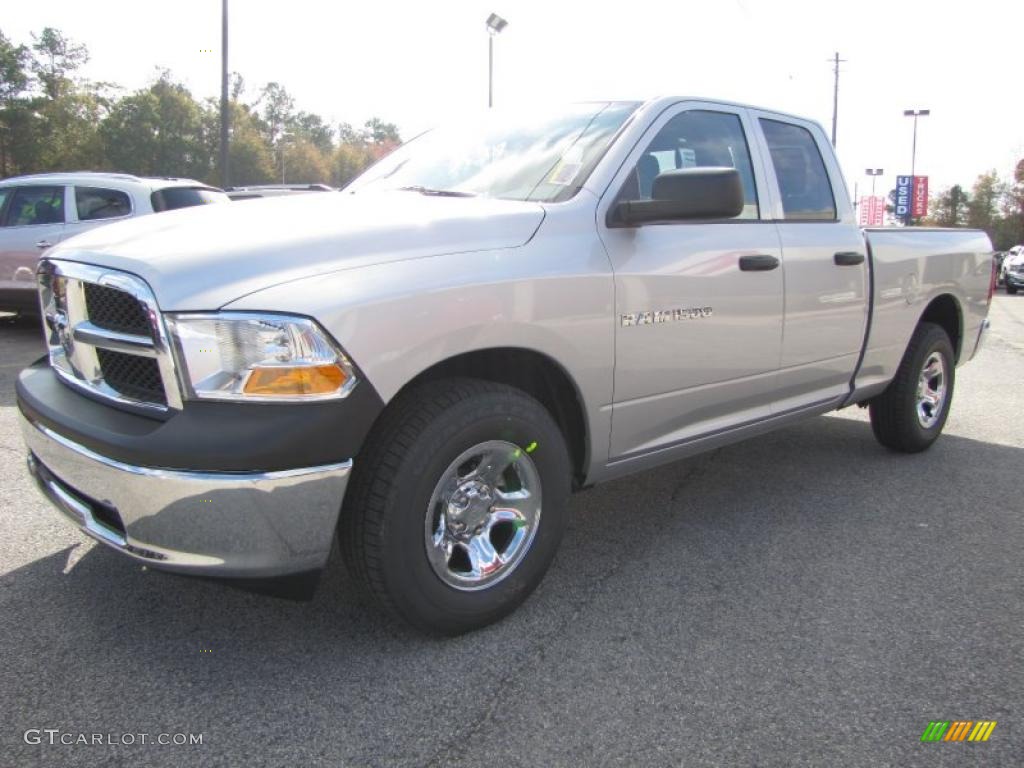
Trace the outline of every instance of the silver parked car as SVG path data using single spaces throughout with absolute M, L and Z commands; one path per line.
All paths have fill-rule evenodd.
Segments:
M 127 174 L 77 172 L 28 175 L 0 180 L 0 311 L 39 311 L 34 271 L 41 253 L 50 247 L 78 233 L 114 221 L 150 213 L 229 200 L 223 192 L 191 179 L 161 178 L 142 178 Z

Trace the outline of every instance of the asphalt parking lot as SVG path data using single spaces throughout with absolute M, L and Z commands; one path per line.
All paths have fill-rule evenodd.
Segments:
M 959 376 L 953 409 L 944 437 L 923 456 L 891 455 L 875 443 L 863 411 L 853 409 L 579 494 L 572 500 L 573 521 L 555 565 L 538 592 L 512 617 L 484 631 L 453 640 L 425 639 L 377 615 L 357 599 L 336 559 L 313 603 L 293 603 L 142 570 L 70 529 L 37 494 L 25 471 L 13 396 L 15 372 L 43 353 L 36 324 L 0 318 L 0 766 L 58 765 L 505 766 L 615 765 L 838 766 L 1024 765 L 1024 397 L 1024 297 L 998 294 L 988 346 Z M 202 734 L 201 746 L 25 744 L 28 729 L 54 729 L 73 734 Z M 920 743 L 929 720 L 997 720 L 987 743 Z

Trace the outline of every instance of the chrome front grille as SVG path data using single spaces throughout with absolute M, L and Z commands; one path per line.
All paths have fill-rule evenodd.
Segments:
M 98 327 L 124 333 L 146 336 L 151 336 L 150 323 L 142 304 L 132 295 L 122 290 L 94 283 L 83 283 L 87 310 L 90 321 Z
M 135 400 L 166 405 L 166 398 L 158 365 L 155 359 L 98 348 L 96 350 L 100 367 L 106 384 L 125 397 Z
M 95 266 L 57 260 L 42 260 L 38 272 L 39 286 L 44 314 L 44 326 L 51 365 L 59 376 L 69 385 L 127 408 L 147 412 L 181 409 L 181 398 L 164 323 L 151 290 L 143 280 L 131 274 Z

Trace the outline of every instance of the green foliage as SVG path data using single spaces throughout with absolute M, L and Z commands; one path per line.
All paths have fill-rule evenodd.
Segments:
M 1017 163 L 1012 183 L 1002 181 L 995 170 L 979 175 L 973 185 L 970 195 L 965 194 L 959 184 L 943 190 L 932 198 L 928 217 L 921 223 L 927 226 L 968 227 L 985 230 L 997 251 L 1004 251 L 1018 244 L 1024 243 L 1024 159 Z
M 29 84 L 30 51 L 23 45 L 16 46 L 0 31 L 0 176 L 5 176 L 18 171 L 18 166 L 14 161 L 14 155 L 23 155 L 27 150 L 24 139 L 31 129 L 32 116 L 25 102 L 24 96 Z
M 180 176 L 204 178 L 211 174 L 212 159 L 201 107 L 185 87 L 172 81 L 166 70 L 153 85 L 121 99 L 113 108 L 101 127 L 106 161 L 112 168 L 126 172 L 152 176 Z
M 220 105 L 217 99 L 198 100 L 166 70 L 160 71 L 151 86 L 113 97 L 114 85 L 86 81 L 77 74 L 90 57 L 87 48 L 65 37 L 59 30 L 48 27 L 32 37 L 32 46 L 16 45 L 0 32 L 0 177 L 49 170 L 114 170 L 146 175 L 190 177 L 219 184 Z M 344 122 L 337 130 L 319 116 L 297 109 L 294 99 L 280 83 L 265 84 L 252 104 L 244 101 L 245 83 L 241 75 L 232 72 L 229 107 L 230 131 L 229 153 L 231 184 L 238 186 L 279 182 L 344 184 L 401 141 L 395 125 L 373 117 L 359 130 Z
M 942 191 L 931 200 L 929 215 L 922 223 L 927 226 L 952 227 L 959 227 L 966 226 L 969 206 L 968 198 L 959 185 L 954 186 Z
M 977 228 L 992 231 L 995 222 L 999 214 L 999 204 L 1005 193 L 1005 185 L 1000 182 L 996 170 L 978 176 L 973 187 L 970 201 L 968 207 L 967 223 L 969 227 Z
M 76 44 L 65 38 L 61 32 L 51 27 L 45 27 L 39 36 L 32 35 L 34 42 L 32 48 L 35 53 L 31 67 L 47 98 L 54 100 L 58 99 L 74 86 L 74 82 L 70 76 L 89 60 L 89 56 L 85 45 Z

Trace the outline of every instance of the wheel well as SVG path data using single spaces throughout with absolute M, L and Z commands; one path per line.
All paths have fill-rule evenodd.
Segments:
M 587 427 L 581 398 L 573 381 L 562 366 L 549 357 L 536 351 L 518 348 L 493 348 L 465 353 L 437 363 L 423 372 L 403 387 L 404 390 L 424 381 L 454 376 L 466 376 L 505 384 L 522 390 L 536 399 L 548 410 L 564 435 L 571 459 L 577 484 L 582 484 L 589 456 L 588 451 Z
M 952 343 L 957 361 L 959 362 L 962 336 L 962 323 L 960 307 L 956 299 L 951 294 L 944 294 L 933 299 L 921 316 L 921 322 L 929 322 L 937 324 L 945 330 Z

